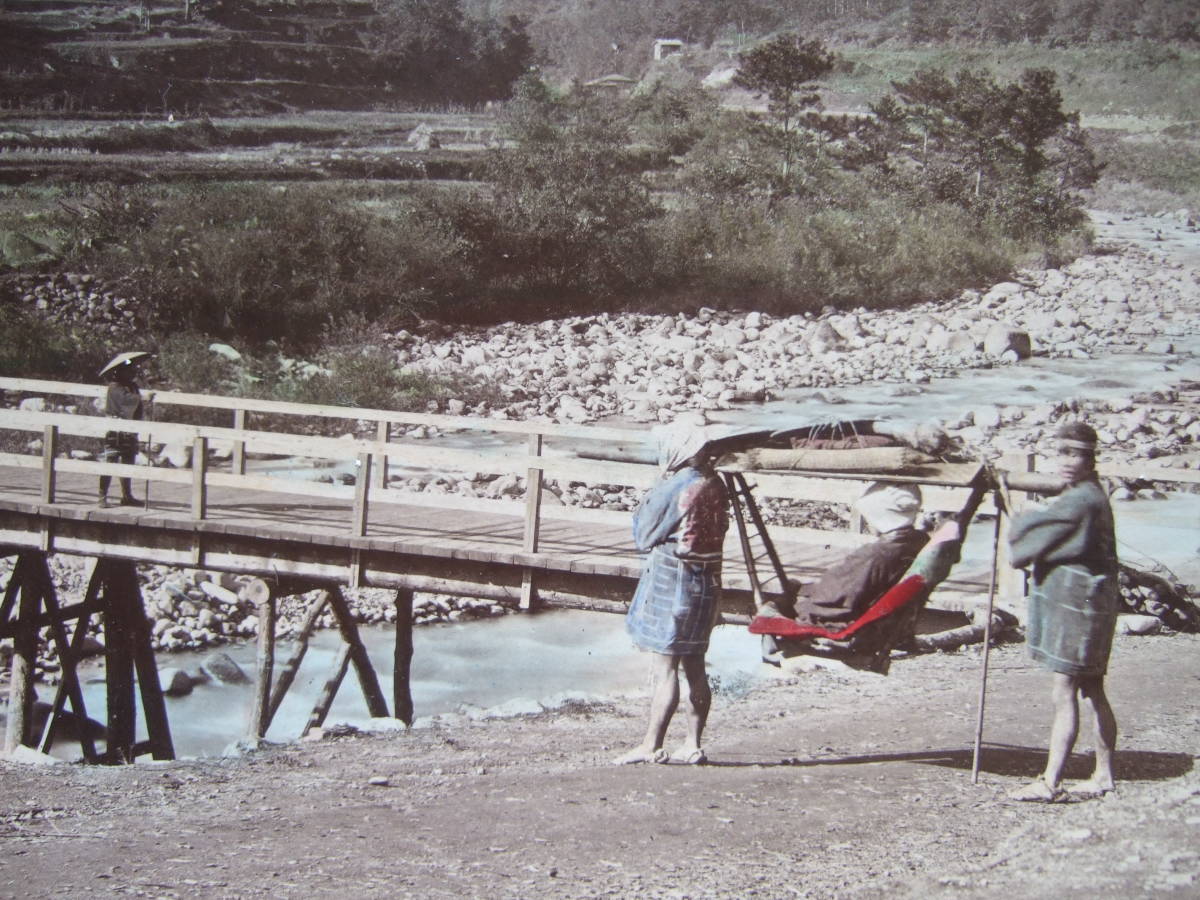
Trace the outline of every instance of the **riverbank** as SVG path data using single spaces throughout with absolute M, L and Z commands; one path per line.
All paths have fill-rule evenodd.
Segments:
M 1123 734 L 1117 756 L 1118 793 L 1099 800 L 1046 805 L 1007 803 L 1003 795 L 1041 770 L 1050 718 L 1048 679 L 1016 646 L 994 650 L 980 783 L 970 783 L 979 658 L 971 652 L 897 661 L 888 677 L 822 672 L 776 678 L 745 693 L 718 691 L 705 742 L 712 765 L 615 767 L 607 762 L 641 733 L 644 702 L 633 697 L 496 721 L 456 718 L 413 732 L 331 732 L 322 740 L 266 748 L 247 757 L 111 768 L 0 763 L 0 832 L 7 847 L 0 893 L 35 897 L 100 891 L 171 897 L 335 897 L 351 889 L 362 897 L 810 897 L 1181 897 L 1200 883 L 1195 831 L 1200 825 L 1200 786 L 1194 758 L 1200 735 L 1189 686 L 1200 676 L 1200 636 L 1117 637 L 1108 684 Z M 1081 752 L 1067 767 L 1070 780 L 1085 778 L 1091 761 Z M 682 738 L 678 721 L 668 738 L 672 746 Z

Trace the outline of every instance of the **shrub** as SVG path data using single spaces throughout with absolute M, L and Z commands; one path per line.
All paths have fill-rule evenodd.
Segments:
M 272 339 L 301 350 L 314 347 L 323 323 L 352 312 L 391 322 L 412 314 L 428 298 L 446 257 L 454 255 L 453 236 L 412 206 L 387 216 L 342 201 L 334 193 L 307 186 L 282 188 L 237 185 L 204 189 L 194 188 L 172 203 L 157 198 L 154 215 L 131 223 L 104 217 L 84 220 L 83 227 L 95 228 L 96 238 L 79 240 L 85 262 L 111 280 L 123 279 L 133 294 L 150 302 L 150 323 L 159 332 L 190 331 L 242 339 L 254 347 Z
M 82 382 L 95 382 L 99 370 L 115 353 L 109 341 L 79 328 L 65 328 L 15 306 L 0 303 L 0 331 L 5 337 L 0 343 L 0 376 Z

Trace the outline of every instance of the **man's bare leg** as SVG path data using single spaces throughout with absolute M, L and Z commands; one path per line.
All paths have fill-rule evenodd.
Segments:
M 1052 692 L 1055 714 L 1051 732 L 1047 762 L 1042 779 L 1052 790 L 1059 790 L 1063 768 L 1072 750 L 1078 734 L 1078 694 L 1080 678 L 1053 672 Z
M 648 727 L 642 742 L 639 746 L 614 759 L 612 763 L 620 765 L 636 763 L 665 761 L 666 757 L 663 746 L 668 725 L 678 706 L 679 696 L 678 667 L 681 656 L 654 653 L 651 657 L 650 670 L 651 696 Z
M 1055 712 L 1051 732 L 1046 766 L 1041 777 L 1009 794 L 1010 799 L 1020 800 L 1049 801 L 1062 794 L 1061 783 L 1062 770 L 1076 740 L 1078 729 L 1078 707 L 1077 692 L 1079 682 L 1077 678 L 1059 673 L 1052 673 L 1052 696 Z
M 1103 676 L 1080 679 L 1080 694 L 1093 713 L 1095 720 L 1095 769 L 1089 780 L 1072 787 L 1074 792 L 1087 794 L 1103 794 L 1114 790 L 1113 760 L 1118 732 L 1115 716 L 1105 693 Z
M 672 753 L 672 759 L 693 764 L 705 761 L 702 745 L 702 736 L 711 707 L 712 695 L 706 672 L 704 654 L 694 654 L 681 657 L 681 661 L 688 684 L 687 723 L 687 740 Z

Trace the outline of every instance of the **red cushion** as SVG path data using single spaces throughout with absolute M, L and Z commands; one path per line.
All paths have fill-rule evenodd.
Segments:
M 803 625 L 792 619 L 780 616 L 755 616 L 749 626 L 749 632 L 756 634 L 766 634 L 782 637 L 809 638 L 824 638 L 834 640 L 846 640 L 863 627 L 907 605 L 919 596 L 926 587 L 926 578 L 914 574 L 907 577 L 891 588 L 856 620 L 838 631 L 831 631 L 819 626 Z

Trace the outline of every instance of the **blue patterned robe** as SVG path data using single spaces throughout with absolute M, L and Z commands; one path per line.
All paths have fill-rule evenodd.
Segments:
M 658 653 L 674 655 L 704 654 L 719 611 L 722 547 L 728 524 L 726 488 L 715 473 L 686 467 L 650 489 L 634 515 L 634 541 L 639 550 L 649 552 L 626 619 L 626 628 L 636 646 Z

